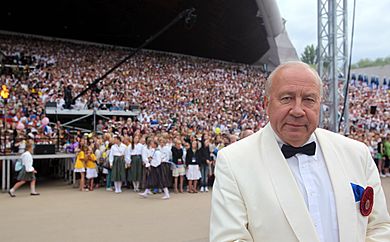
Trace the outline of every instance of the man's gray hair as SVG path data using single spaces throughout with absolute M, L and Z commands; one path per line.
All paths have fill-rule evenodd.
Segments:
M 318 82 L 320 86 L 320 94 L 322 98 L 323 92 L 323 83 L 320 77 L 317 72 L 317 71 L 307 64 L 303 62 L 299 61 L 290 61 L 280 65 L 270 74 L 265 83 L 265 94 L 267 98 L 270 98 L 269 94 L 272 86 L 272 82 L 275 75 L 283 69 L 290 67 L 298 66 L 302 66 L 306 68 L 308 70 L 312 72 L 315 78 Z

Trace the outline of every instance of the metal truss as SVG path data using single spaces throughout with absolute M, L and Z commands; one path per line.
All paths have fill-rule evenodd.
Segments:
M 323 104 L 321 107 L 320 126 L 335 132 L 339 132 L 338 127 L 338 122 L 341 110 L 340 101 L 344 101 L 343 90 L 339 88 L 345 88 L 348 68 L 348 45 L 347 4 L 347 0 L 318 0 L 318 47 L 317 51 L 318 71 L 324 85 Z M 348 124 L 348 109 L 347 107 L 344 118 L 344 124 Z M 345 132 L 348 132 L 348 125 L 345 125 Z

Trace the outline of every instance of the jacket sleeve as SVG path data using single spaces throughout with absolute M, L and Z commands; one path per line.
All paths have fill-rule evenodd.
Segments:
M 178 163 L 178 152 L 176 148 L 172 147 L 171 149 L 172 157 L 172 162 L 176 164 Z
M 215 176 L 215 181 L 213 188 L 211 207 L 210 230 L 210 242 L 241 241 L 254 241 L 250 233 L 247 228 L 248 220 L 245 205 L 234 176 L 231 170 L 228 160 L 224 157 L 224 153 L 220 152 L 217 158 Z
M 375 164 L 369 152 L 368 148 L 366 148 L 366 160 L 367 162 L 366 169 L 367 185 L 372 186 L 374 190 L 374 203 L 372 212 L 369 216 L 366 234 L 366 242 L 390 241 L 390 217 L 388 212 L 387 207 L 386 201 L 383 189 L 381 185 L 381 181 Z
M 209 160 L 210 162 L 211 158 L 209 147 L 206 147 L 205 152 L 205 160 Z
M 191 161 L 192 157 L 192 152 L 191 148 L 187 150 L 185 158 L 185 163 L 186 167 Z

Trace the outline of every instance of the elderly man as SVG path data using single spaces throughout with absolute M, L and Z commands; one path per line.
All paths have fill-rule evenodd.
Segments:
M 322 83 L 317 73 L 306 64 L 299 62 L 289 62 L 278 67 L 270 76 L 266 84 L 266 105 L 269 123 L 260 131 L 223 149 L 218 153 L 215 184 L 213 189 L 210 234 L 210 241 L 299 241 L 308 242 L 390 241 L 390 220 L 384 195 L 377 170 L 367 147 L 361 143 L 331 132 L 318 128 Z

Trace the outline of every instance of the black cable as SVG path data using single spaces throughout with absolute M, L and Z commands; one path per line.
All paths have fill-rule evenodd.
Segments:
M 340 117 L 339 123 L 338 130 L 340 130 L 341 124 L 342 121 L 344 116 L 348 95 L 350 79 L 351 66 L 352 58 L 353 42 L 354 38 L 355 20 L 356 4 L 356 0 L 354 0 L 353 11 L 352 25 L 351 40 L 349 60 L 348 66 L 348 70 L 346 82 L 346 86 L 344 96 L 344 102 L 342 111 Z M 345 125 L 349 125 L 348 123 Z
M 76 97 L 72 99 L 71 103 L 74 103 L 78 98 L 82 96 L 86 93 L 93 88 L 95 88 L 97 84 L 111 73 L 128 60 L 146 46 L 163 33 L 169 29 L 180 20 L 183 18 L 190 16 L 194 16 L 195 9 L 194 8 L 190 8 L 183 11 L 173 19 L 170 23 L 165 26 L 155 34 L 148 39 L 141 45 L 127 56 L 115 65 L 100 77 L 98 78 L 88 85 L 88 87 L 79 93 Z

